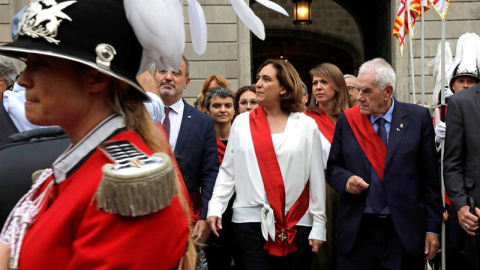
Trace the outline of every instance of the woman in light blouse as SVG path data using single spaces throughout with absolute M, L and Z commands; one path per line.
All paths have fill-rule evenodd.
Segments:
M 232 127 L 224 159 L 217 178 L 212 198 L 209 204 L 208 221 L 214 234 L 223 227 L 221 217 L 234 191 L 237 195 L 233 207 L 232 227 L 235 233 L 240 253 L 240 263 L 246 269 L 309 269 L 312 253 L 318 251 L 319 247 L 325 240 L 325 182 L 323 168 L 322 147 L 318 128 L 314 121 L 303 113 L 301 81 L 297 72 L 290 63 L 279 60 L 266 60 L 258 70 L 256 87 L 257 99 L 261 106 L 255 110 L 238 115 Z

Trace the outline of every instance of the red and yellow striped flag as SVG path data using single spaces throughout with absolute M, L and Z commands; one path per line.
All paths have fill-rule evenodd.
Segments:
M 450 0 L 429 0 L 432 5 L 439 15 L 442 20 L 443 21 L 444 21 L 446 16 Z
M 428 0 L 411 0 L 410 3 L 409 9 L 411 14 L 412 19 L 415 20 L 417 17 L 422 16 L 422 11 L 421 7 L 423 6 L 424 8 L 424 12 L 428 11 L 430 7 L 429 8 L 429 4 Z
M 395 37 L 399 39 L 399 43 L 401 55 L 403 56 L 403 50 L 405 43 L 405 38 L 410 31 L 410 29 L 413 35 L 414 25 L 415 27 L 416 18 L 421 15 L 422 11 L 421 8 L 423 4 L 425 12 L 429 9 L 429 4 L 427 0 L 401 0 L 395 21 L 395 23 L 392 34 Z M 408 10 L 410 13 L 410 17 L 407 11 Z
M 405 4 L 405 0 L 401 0 L 395 21 L 395 23 L 392 34 L 395 37 L 399 39 L 399 43 L 401 55 L 403 56 L 403 50 L 405 43 L 405 37 L 408 33 L 409 29 L 408 22 L 408 15 L 406 11 L 407 9 Z

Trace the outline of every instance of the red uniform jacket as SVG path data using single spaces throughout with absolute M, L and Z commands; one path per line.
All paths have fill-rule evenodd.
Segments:
M 32 227 L 27 231 L 21 252 L 19 265 L 21 270 L 40 269 L 58 270 L 73 269 L 167 269 L 176 268 L 186 249 L 189 230 L 186 218 L 177 198 L 172 200 L 171 205 L 157 212 L 141 217 L 125 217 L 108 213 L 97 209 L 96 203 L 93 198 L 98 185 L 102 177 L 101 169 L 103 165 L 109 162 L 105 155 L 99 150 L 95 151 L 79 161 L 75 169 L 70 172 L 65 180 L 58 185 L 48 208 L 41 211 Z M 139 137 L 132 131 L 122 131 L 109 140 L 128 140 L 147 155 L 152 153 Z M 46 183 L 53 180 L 49 179 Z

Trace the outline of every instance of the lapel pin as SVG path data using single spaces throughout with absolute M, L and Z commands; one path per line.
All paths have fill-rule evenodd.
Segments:
M 191 115 L 186 116 L 190 119 L 191 117 Z
M 403 128 L 403 123 L 401 123 L 400 126 L 400 128 Z
M 400 129 L 398 128 L 395 130 L 400 131 Z

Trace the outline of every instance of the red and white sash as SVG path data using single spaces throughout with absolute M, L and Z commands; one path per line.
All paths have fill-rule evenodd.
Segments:
M 384 176 L 384 171 L 386 159 L 387 149 L 375 131 L 371 122 L 366 115 L 361 114 L 360 109 L 358 106 L 345 110 L 345 115 L 348 122 L 355 136 L 367 158 L 383 182 Z
M 285 188 L 279 164 L 276 155 L 266 115 L 263 106 L 262 106 L 250 112 L 249 119 L 252 139 L 266 194 L 270 206 L 273 210 L 275 221 L 275 240 L 272 240 L 270 236 L 264 247 L 271 255 L 278 256 L 284 256 L 297 250 L 293 240 L 297 231 L 293 228 L 308 210 L 309 202 L 309 184 L 308 181 L 300 196 L 285 217 Z

